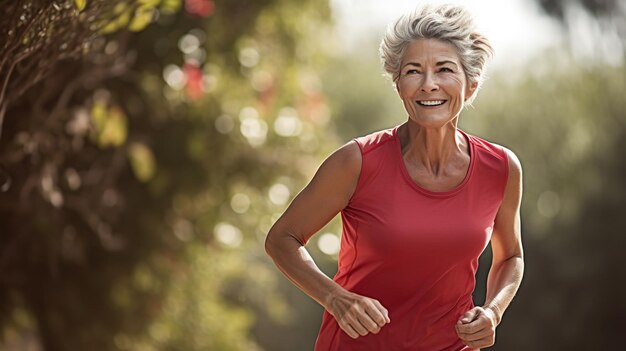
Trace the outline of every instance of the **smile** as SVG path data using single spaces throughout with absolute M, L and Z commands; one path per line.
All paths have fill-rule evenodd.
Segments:
M 416 101 L 417 104 L 423 106 L 439 106 L 445 103 L 447 101 L 445 100 L 425 100 L 421 101 Z

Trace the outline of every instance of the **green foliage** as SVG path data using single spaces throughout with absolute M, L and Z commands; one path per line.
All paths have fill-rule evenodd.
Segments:
M 121 334 L 115 335 L 115 344 L 121 350 L 223 350 L 227 351 L 246 350 L 259 350 L 260 348 L 251 341 L 241 335 L 241 330 L 248 330 L 254 321 L 250 311 L 242 307 L 225 302 L 220 293 L 220 288 L 229 277 L 242 274 L 242 261 L 239 255 L 210 250 L 203 246 L 191 245 L 188 253 L 190 258 L 188 267 L 179 267 L 171 282 L 167 297 L 161 304 L 161 312 L 147 327 L 147 333 L 140 336 Z M 146 288 L 159 289 L 153 286 L 158 281 L 146 267 L 138 268 L 136 281 Z
M 91 117 L 93 124 L 92 140 L 101 147 L 114 146 L 120 146 L 126 141 L 127 133 L 127 125 L 126 116 L 119 106 L 108 106 L 103 102 L 96 101 L 91 108 Z
M 87 3 L 87 0 L 74 0 L 74 4 L 75 6 L 78 11 L 82 11 L 85 7 Z
M 131 163 L 132 168 L 137 179 L 143 182 L 147 182 L 154 176 L 156 167 L 154 156 L 152 152 L 146 145 L 137 142 L 129 144 L 128 155 L 129 159 Z
M 48 72 L 46 78 L 9 104 L 4 134 L 0 140 L 0 163 L 12 181 L 0 202 L 0 244 L 3 248 L 0 267 L 5 273 L 0 281 L 0 322 L 14 333 L 0 345 L 41 345 L 44 350 L 254 350 L 263 346 L 252 333 L 263 325 L 279 325 L 289 318 L 289 309 L 277 291 L 277 274 L 263 251 L 262 241 L 273 221 L 333 143 L 334 135 L 325 129 L 325 102 L 320 90 L 301 83 L 302 77 L 317 80 L 309 66 L 317 59 L 309 30 L 293 30 L 301 20 L 312 28 L 323 28 L 328 17 L 327 3 L 315 0 L 295 3 L 287 0 L 251 2 L 229 1 L 214 2 L 214 12 L 171 12 L 180 7 L 180 1 L 117 1 L 97 18 L 111 26 L 94 37 L 81 61 Z M 147 19 L 134 23 L 141 8 L 159 11 L 158 22 L 148 25 Z M 95 11 L 101 3 L 88 0 L 81 12 Z

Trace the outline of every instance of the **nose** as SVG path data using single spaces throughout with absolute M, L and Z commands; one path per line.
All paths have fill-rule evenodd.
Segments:
M 430 92 L 438 90 L 438 85 L 433 76 L 433 74 L 429 73 L 425 73 L 424 76 L 420 89 L 424 92 Z

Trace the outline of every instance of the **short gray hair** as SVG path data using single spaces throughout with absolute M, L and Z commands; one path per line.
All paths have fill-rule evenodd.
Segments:
M 477 32 L 475 26 L 472 15 L 462 6 L 448 4 L 425 6 L 399 18 L 394 25 L 390 25 L 380 45 L 379 51 L 384 69 L 391 77 L 393 81 L 397 82 L 400 72 L 400 66 L 407 47 L 412 41 L 419 39 L 436 39 L 450 43 L 456 48 L 464 71 L 470 83 L 478 83 L 477 89 L 467 103 L 471 104 L 481 86 L 484 79 L 484 72 L 487 61 L 493 56 L 494 52 L 489 40 L 483 35 Z

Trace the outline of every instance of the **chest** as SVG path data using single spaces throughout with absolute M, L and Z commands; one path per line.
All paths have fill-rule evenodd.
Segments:
M 369 192 L 353 205 L 349 219 L 358 225 L 358 243 L 360 254 L 372 257 L 383 257 L 401 262 L 419 261 L 441 262 L 447 260 L 449 264 L 475 259 L 482 253 L 490 239 L 499 203 L 487 192 L 469 187 L 454 196 L 443 198 L 434 198 L 423 195 L 409 187 L 403 186 L 400 180 L 370 188 Z

